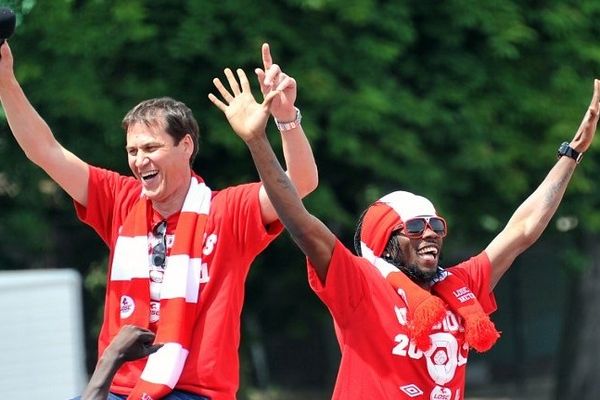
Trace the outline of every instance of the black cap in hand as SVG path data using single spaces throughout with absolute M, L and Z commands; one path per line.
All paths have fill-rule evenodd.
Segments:
M 14 33 L 16 22 L 16 17 L 14 13 L 11 9 L 7 8 L 0 8 L 0 44 L 4 42 L 4 40 L 9 38 Z

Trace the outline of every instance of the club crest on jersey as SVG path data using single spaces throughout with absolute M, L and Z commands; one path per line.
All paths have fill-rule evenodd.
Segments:
M 135 309 L 135 303 L 133 299 L 129 296 L 123 295 L 120 300 L 120 315 L 121 319 L 125 319 L 131 316 L 133 313 Z

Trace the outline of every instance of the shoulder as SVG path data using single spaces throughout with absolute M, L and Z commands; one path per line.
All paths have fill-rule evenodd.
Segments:
M 106 186 L 111 186 L 121 191 L 126 191 L 141 190 L 141 186 L 140 181 L 131 176 L 126 176 L 114 171 L 90 165 L 90 177 L 89 177 L 91 185 Z
M 107 201 L 113 201 L 120 208 L 128 209 L 134 202 L 138 200 L 141 194 L 141 184 L 138 180 L 131 176 L 126 176 L 114 171 L 97 167 L 90 166 L 89 190 L 93 197 Z
M 327 274 L 327 281 L 352 281 L 356 283 L 363 281 L 363 277 L 367 281 L 381 281 L 381 275 L 373 265 L 366 259 L 355 254 L 337 238 L 333 251 Z M 309 266 L 313 265 L 309 261 Z
M 250 183 L 231 186 L 222 189 L 212 190 L 211 209 L 211 213 L 218 213 L 228 211 L 232 211 L 240 207 L 249 206 L 254 204 L 258 205 L 259 199 L 258 194 L 262 183 Z
M 213 190 L 213 201 L 217 200 L 224 201 L 228 198 L 236 196 L 248 195 L 254 193 L 258 194 L 259 189 L 263 185 L 259 182 L 255 182 L 251 183 L 247 183 L 229 186 L 221 189 Z
M 482 268 L 487 269 L 491 269 L 491 262 L 486 252 L 484 250 L 478 254 L 449 268 L 453 273 L 464 271 L 468 272 L 474 269 L 480 269 Z

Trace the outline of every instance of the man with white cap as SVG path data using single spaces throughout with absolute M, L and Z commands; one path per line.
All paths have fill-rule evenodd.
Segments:
M 216 85 L 225 101 L 209 96 L 215 105 L 225 113 L 231 125 L 249 148 L 267 193 L 281 220 L 307 258 L 310 286 L 327 306 L 333 318 L 342 356 L 333 398 L 365 400 L 400 399 L 459 400 L 464 398 L 465 372 L 469 348 L 487 351 L 499 336 L 488 316 L 496 307 L 492 290 L 517 256 L 529 247 L 538 239 L 557 209 L 572 175 L 584 152 L 589 148 L 595 133 L 600 107 L 600 80 L 595 80 L 592 102 L 574 138 L 560 146 L 557 161 L 541 184 L 517 209 L 505 227 L 481 253 L 453 267 L 442 269 L 438 264 L 447 226 L 428 199 L 406 192 L 394 192 L 383 197 L 369 207 L 361 218 L 355 240 L 358 257 L 350 252 L 322 222 L 306 211 L 292 184 L 285 175 L 266 137 L 264 129 L 269 113 L 269 99 L 258 105 L 253 99 L 245 73 L 238 69 L 241 88 L 232 85 L 233 96 L 221 85 Z

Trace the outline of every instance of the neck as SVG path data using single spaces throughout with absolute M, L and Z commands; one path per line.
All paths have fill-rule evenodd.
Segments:
M 180 188 L 167 199 L 163 201 L 152 201 L 152 205 L 153 209 L 159 213 L 163 218 L 167 218 L 175 213 L 180 212 L 182 208 L 192 180 L 188 178 L 187 182 L 179 187 Z
M 425 289 L 429 290 L 432 285 L 439 277 L 442 271 L 439 266 L 435 271 L 431 272 L 424 272 L 419 269 L 416 265 L 394 264 L 401 271 L 409 277 L 412 281 L 420 286 Z

